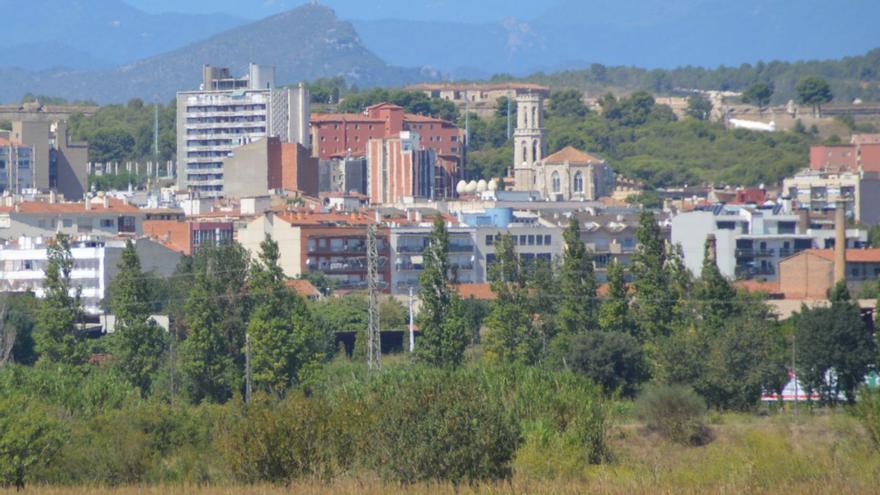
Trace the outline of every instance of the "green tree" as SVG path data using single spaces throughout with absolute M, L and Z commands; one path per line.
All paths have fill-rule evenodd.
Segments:
M 769 83 L 760 81 L 751 85 L 742 95 L 742 101 L 745 103 L 749 103 L 757 105 L 762 112 L 769 104 L 775 89 L 773 83 Z
M 826 401 L 835 402 L 841 393 L 845 394 L 848 402 L 854 402 L 856 388 L 863 380 L 871 365 L 876 363 L 877 359 L 875 342 L 863 320 L 858 305 L 851 301 L 844 282 L 840 282 L 832 291 L 830 307 L 805 308 L 796 316 L 795 325 L 798 353 L 798 378 L 811 390 L 820 392 Z
M 420 360 L 433 366 L 454 368 L 460 365 L 463 360 L 469 332 L 462 314 L 462 307 L 458 296 L 451 286 L 451 269 L 448 258 L 449 244 L 448 232 L 442 216 L 438 216 L 435 220 L 429 244 L 424 253 L 424 267 L 419 278 L 419 295 L 421 306 L 418 321 L 422 335 L 417 344 L 417 353 Z
M 717 265 L 715 238 L 705 240 L 704 257 L 700 280 L 695 288 L 694 299 L 699 302 L 699 314 L 706 325 L 712 328 L 720 328 L 736 312 L 734 306 L 736 295 L 736 291 L 730 282 L 721 273 Z
M 88 357 L 88 351 L 85 344 L 79 335 L 77 326 L 80 321 L 81 309 L 79 287 L 74 287 L 71 280 L 71 273 L 74 261 L 71 254 L 69 238 L 60 233 L 48 248 L 48 258 L 43 285 L 45 295 L 39 310 L 35 335 L 36 349 L 41 359 L 49 362 L 76 365 L 85 363 Z
M 6 487 L 13 486 L 18 490 L 23 489 L 27 481 L 32 481 L 31 476 L 35 468 L 51 464 L 64 440 L 64 431 L 61 423 L 53 418 L 42 404 L 31 397 L 14 395 L 11 397 L 7 396 L 0 400 L 0 486 Z
M 675 300 L 669 290 L 670 280 L 666 269 L 667 251 L 664 238 L 659 225 L 653 213 L 649 211 L 643 211 L 640 216 L 640 223 L 637 233 L 638 246 L 634 255 L 632 267 L 634 294 L 632 306 L 635 323 L 638 329 L 637 337 L 643 342 L 668 334 L 673 319 Z
M 638 386 L 649 378 L 648 368 L 642 346 L 633 336 L 620 332 L 593 331 L 588 333 L 571 336 L 564 345 L 564 349 L 558 351 L 561 355 L 561 362 L 566 367 L 589 378 L 598 385 L 602 386 L 607 394 L 618 392 L 627 397 L 634 396 Z M 559 362 L 560 358 L 555 358 Z
M 37 357 L 33 335 L 37 317 L 37 312 L 40 306 L 40 301 L 36 299 L 33 293 L 8 293 L 0 296 L 0 366 L 10 363 L 16 363 L 30 365 L 37 361 Z
M 689 116 L 699 120 L 708 120 L 712 110 L 712 104 L 707 98 L 699 94 L 690 95 L 687 101 L 688 103 L 686 112 Z
M 796 89 L 799 103 L 812 106 L 815 115 L 821 116 L 821 105 L 831 101 L 833 97 L 829 83 L 824 78 L 813 76 L 803 77 L 797 84 Z
M 565 245 L 559 277 L 558 294 L 560 298 L 556 313 L 558 331 L 563 334 L 572 335 L 585 333 L 596 329 L 598 325 L 598 312 L 597 285 L 593 263 L 593 257 L 580 238 L 580 227 L 576 218 L 573 215 L 563 235 Z
M 630 301 L 629 288 L 625 279 L 625 270 L 620 262 L 615 259 L 608 265 L 607 273 L 608 283 L 608 292 L 602 303 L 599 313 L 599 327 L 603 332 L 636 333 L 630 314 Z
M 256 300 L 248 325 L 248 334 L 250 339 L 253 379 L 255 386 L 279 395 L 285 392 L 291 385 L 308 381 L 324 358 L 325 341 L 319 327 L 314 321 L 302 298 L 284 285 L 284 273 L 278 263 L 280 255 L 277 242 L 268 237 L 261 244 L 259 263 L 255 265 L 250 287 L 252 295 Z
M 129 382 L 140 389 L 145 396 L 150 390 L 154 375 L 161 366 L 166 345 L 166 337 L 163 329 L 150 319 L 151 309 L 148 281 L 143 272 L 134 243 L 129 239 L 121 255 L 118 274 L 111 284 L 111 308 L 116 317 L 115 332 L 113 336 L 114 361 L 115 365 Z
M 489 360 L 499 362 L 533 364 L 537 361 L 544 346 L 545 341 L 534 321 L 523 268 L 515 250 L 512 239 L 509 234 L 504 234 L 495 242 L 496 254 L 496 261 L 491 267 L 492 290 L 498 297 L 493 303 L 491 312 L 486 320 L 487 333 L 485 341 L 486 355 Z
M 586 116 L 589 111 L 583 102 L 583 92 L 576 90 L 568 89 L 566 90 L 560 90 L 553 93 L 550 100 L 548 110 L 555 116 L 566 118 L 582 118 Z

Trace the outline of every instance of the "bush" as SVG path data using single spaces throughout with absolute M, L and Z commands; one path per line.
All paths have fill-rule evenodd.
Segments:
M 557 364 L 568 368 L 589 378 L 602 387 L 607 394 L 617 392 L 626 397 L 635 396 L 637 386 L 648 378 L 648 371 L 641 343 L 631 335 L 618 332 L 591 332 L 587 334 L 556 338 L 552 360 Z
M 655 385 L 646 388 L 639 397 L 636 406 L 638 415 L 650 430 L 655 431 L 675 442 L 688 445 L 700 445 L 708 442 L 710 432 L 703 420 L 707 407 L 705 401 L 689 387 L 678 385 Z
M 858 401 L 852 411 L 859 420 L 867 432 L 876 447 L 880 450 L 880 390 L 863 387 L 860 391 Z
M 478 374 L 472 371 L 450 372 L 424 368 L 416 368 L 397 372 L 387 372 L 371 385 L 367 399 L 374 423 L 367 433 L 376 444 L 371 457 L 378 472 L 382 477 L 408 483 L 423 481 L 449 481 L 456 483 L 510 478 L 511 473 L 510 464 L 519 442 L 519 431 L 516 424 L 506 412 L 500 396 L 492 394 Z
M 15 486 L 18 490 L 24 487 L 26 481 L 33 481 L 33 471 L 43 465 L 51 463 L 62 443 L 65 433 L 61 423 L 54 419 L 44 406 L 22 395 L 17 395 L 0 400 L 0 486 Z

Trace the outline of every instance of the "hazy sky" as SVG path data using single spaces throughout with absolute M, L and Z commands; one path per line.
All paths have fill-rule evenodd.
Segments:
M 523 0 L 323 0 L 319 3 L 332 7 L 340 17 L 351 19 L 367 19 L 396 18 L 420 20 L 468 20 L 473 22 L 497 20 L 506 17 L 531 18 L 539 13 L 524 9 L 530 3 Z M 204 13 L 221 12 L 252 19 L 258 18 L 303 4 L 307 0 L 126 0 L 130 4 L 150 13 L 170 12 Z M 545 2 L 550 5 L 554 2 Z

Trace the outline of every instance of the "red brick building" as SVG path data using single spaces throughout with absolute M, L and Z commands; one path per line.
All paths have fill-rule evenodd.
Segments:
M 409 131 L 419 134 L 421 146 L 435 151 L 437 159 L 438 184 L 451 184 L 450 188 L 444 188 L 443 193 L 450 195 L 454 193 L 453 187 L 458 178 L 458 172 L 463 162 L 464 152 L 464 133 L 453 123 L 436 118 L 406 113 L 402 107 L 387 103 L 382 103 L 367 108 L 363 114 L 313 114 L 311 120 L 312 155 L 324 160 L 353 156 L 367 156 L 368 142 L 373 139 L 399 138 L 401 132 Z
M 814 170 L 825 170 L 833 172 L 848 171 L 880 172 L 880 134 L 857 134 L 852 136 L 850 144 L 812 146 L 810 152 L 810 168 Z
M 446 173 L 437 173 L 435 151 L 423 148 L 419 143 L 419 138 L 405 131 L 398 138 L 370 139 L 368 146 L 368 193 L 371 204 L 381 204 L 394 203 L 408 197 L 432 199 L 437 195 L 444 196 L 446 191 L 452 191 L 454 186 L 451 182 L 446 182 Z

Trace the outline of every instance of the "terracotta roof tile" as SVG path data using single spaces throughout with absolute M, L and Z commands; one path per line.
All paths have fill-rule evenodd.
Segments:
M 477 300 L 497 300 L 497 295 L 492 291 L 491 284 L 487 283 L 467 283 L 465 284 L 458 284 L 454 286 L 459 296 L 463 299 L 468 299 L 472 297 Z
M 871 248 L 867 249 L 846 249 L 846 261 L 852 263 L 880 263 L 880 248 Z M 834 261 L 834 249 L 810 249 L 794 255 L 797 256 L 806 253 L 815 255 L 830 261 Z
M 309 280 L 303 279 L 286 280 L 285 283 L 286 287 L 293 290 L 302 297 L 311 298 L 320 297 L 321 293 Z
M 559 164 L 563 163 L 578 164 L 596 164 L 603 163 L 604 160 L 577 149 L 571 146 L 567 146 L 561 150 L 547 157 L 543 161 L 546 163 Z
M 31 214 L 65 214 L 76 213 L 80 214 L 88 212 L 91 213 L 105 213 L 109 212 L 122 213 L 128 213 L 132 214 L 142 212 L 139 208 L 114 198 L 109 199 L 107 208 L 104 207 L 103 200 L 99 198 L 93 198 L 91 201 L 90 209 L 86 211 L 84 202 L 72 202 L 52 203 L 36 201 L 29 201 L 18 203 L 12 207 L 3 207 L 0 211 L 7 212 L 15 211 L 17 206 L 18 213 Z

